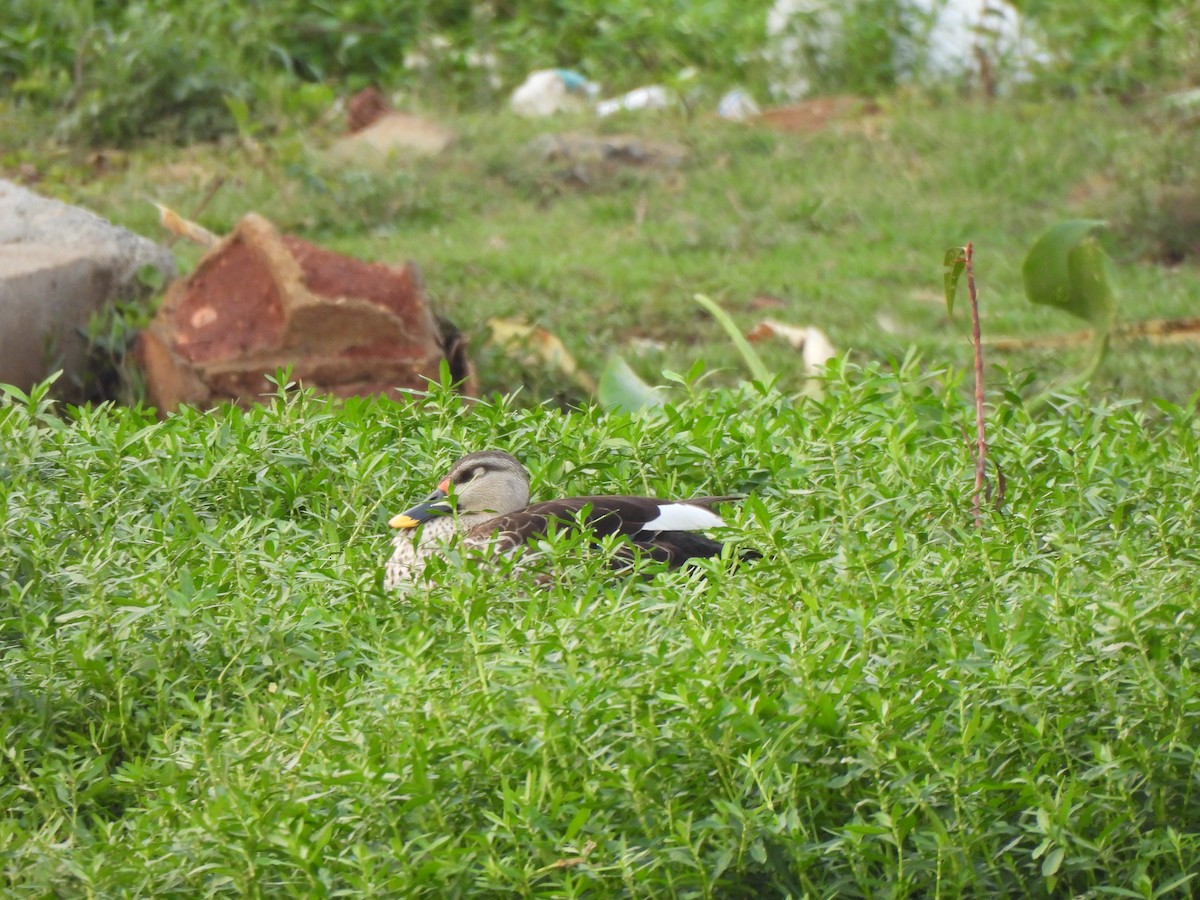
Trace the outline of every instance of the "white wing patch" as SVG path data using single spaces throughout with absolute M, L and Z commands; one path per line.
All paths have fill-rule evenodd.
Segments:
M 672 503 L 658 505 L 658 516 L 644 524 L 643 529 L 647 531 L 696 531 L 725 525 L 724 521 L 714 513 L 702 507 L 685 503 Z

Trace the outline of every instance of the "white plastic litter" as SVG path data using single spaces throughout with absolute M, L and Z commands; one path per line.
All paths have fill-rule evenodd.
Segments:
M 745 121 L 759 115 L 762 111 L 751 94 L 743 89 L 739 88 L 727 92 L 720 100 L 717 109 L 718 115 L 722 118 L 734 121 Z
M 622 110 L 655 110 L 668 108 L 676 103 L 674 94 L 664 87 L 659 85 L 651 85 L 637 88 L 619 97 L 597 102 L 595 109 L 597 114 L 602 117 L 611 115 Z
M 589 103 L 599 92 L 599 87 L 578 73 L 563 69 L 534 71 L 510 96 L 510 108 L 517 114 L 529 118 L 545 117 L 564 112 L 577 112 L 586 109 Z

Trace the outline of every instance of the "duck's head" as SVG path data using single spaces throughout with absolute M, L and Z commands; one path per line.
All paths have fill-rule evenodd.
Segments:
M 482 514 L 504 515 L 524 508 L 529 503 L 529 475 L 524 466 L 514 457 L 502 451 L 486 450 L 467 455 L 456 462 L 434 492 L 423 502 L 392 518 L 389 523 L 392 528 L 414 528 L 431 518 L 453 514 L 463 515 Z

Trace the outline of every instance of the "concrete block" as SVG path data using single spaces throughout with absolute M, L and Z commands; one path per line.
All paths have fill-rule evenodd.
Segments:
M 132 297 L 144 291 L 136 278 L 143 267 L 154 266 L 167 280 L 175 275 L 175 261 L 170 251 L 88 211 L 38 195 L 12 183 L 0 179 L 0 380 L 25 390 L 62 368 L 65 376 L 56 384 L 55 394 L 70 401 L 81 397 L 80 386 L 86 383 L 87 345 L 82 333 L 90 317 L 121 297 Z

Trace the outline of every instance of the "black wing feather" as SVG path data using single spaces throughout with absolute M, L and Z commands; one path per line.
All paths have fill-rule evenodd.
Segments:
M 742 499 L 736 496 L 722 497 L 705 497 L 680 501 L 634 496 L 606 495 L 569 498 L 536 503 L 510 514 L 499 516 L 476 527 L 475 532 L 488 535 L 496 531 L 512 535 L 521 542 L 544 535 L 553 521 L 560 526 L 576 527 L 583 509 L 588 509 L 585 525 L 599 536 L 618 534 L 634 535 L 642 531 L 645 525 L 659 516 L 661 506 L 684 503 L 709 508 L 717 504 Z

